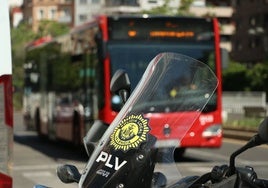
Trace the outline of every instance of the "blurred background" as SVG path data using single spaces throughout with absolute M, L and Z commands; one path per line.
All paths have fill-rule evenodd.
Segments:
M 66 150 L 62 149 L 62 145 L 52 144 L 38 140 L 35 132 L 26 132 L 23 123 L 24 98 L 28 91 L 25 85 L 27 70 L 31 69 L 26 63 L 26 49 L 35 42 L 40 43 L 45 42 L 57 37 L 65 35 L 91 21 L 97 16 L 102 14 L 111 15 L 134 15 L 138 14 L 161 15 L 212 18 L 217 18 L 219 23 L 220 39 L 220 47 L 227 51 L 226 65 L 222 70 L 222 112 L 224 136 L 232 138 L 247 139 L 255 132 L 260 121 L 267 115 L 268 69 L 268 0 L 262 0 L 138 0 L 9 0 L 9 6 L 11 25 L 12 59 L 13 65 L 13 86 L 14 92 L 13 99 L 15 114 L 15 155 L 14 174 L 20 178 L 15 179 L 15 187 L 26 179 L 30 180 L 25 186 L 31 186 L 33 182 L 47 183 L 43 177 L 50 178 L 51 174 L 42 170 L 46 169 L 50 171 L 56 168 L 58 162 L 72 161 L 82 168 L 87 158 L 81 158 L 81 153 L 72 155 L 73 147 Z M 187 150 L 182 166 L 188 167 L 189 162 L 195 162 L 196 168 L 188 169 L 189 173 L 206 171 L 210 165 L 223 160 L 228 162 L 228 154 L 240 144 L 234 143 L 224 143 L 219 155 L 211 156 L 210 150 L 198 151 L 193 149 Z M 25 159 L 33 160 L 35 153 L 30 153 L 29 148 L 40 152 L 37 156 L 51 166 L 27 166 L 30 162 L 21 161 L 17 153 L 29 152 L 29 156 L 25 154 Z M 246 164 L 253 162 L 255 154 L 262 151 L 254 151 L 239 163 Z M 268 172 L 264 167 L 265 156 L 258 162 L 260 172 L 267 176 Z M 66 70 L 65 74 L 71 77 L 63 62 L 59 70 Z M 36 168 L 40 169 L 39 174 L 35 172 Z M 53 164 L 49 163 L 53 158 Z M 199 156 L 194 159 L 194 155 Z
M 232 118 L 234 114 L 239 116 L 246 113 L 250 116 L 251 111 L 257 112 L 253 116 L 263 116 L 267 110 L 267 97 L 268 65 L 267 61 L 268 41 L 268 2 L 264 1 L 250 0 L 241 1 L 237 0 L 151 0 L 146 1 L 132 0 L 115 0 L 111 1 L 99 0 L 18 0 L 10 0 L 10 9 L 12 44 L 14 99 L 14 105 L 16 110 L 21 110 L 22 106 L 24 86 L 24 70 L 23 65 L 25 61 L 25 46 L 33 40 L 46 36 L 55 37 L 69 32 L 71 28 L 82 24 L 89 21 L 99 14 L 117 15 L 120 14 L 136 14 L 145 13 L 167 15 L 179 15 L 205 17 L 217 17 L 219 22 L 221 43 L 221 47 L 227 49 L 229 56 L 229 60 L 227 68 L 222 71 L 223 83 L 223 99 L 224 117 L 227 122 L 227 117 Z M 240 124 L 238 120 L 233 124 Z

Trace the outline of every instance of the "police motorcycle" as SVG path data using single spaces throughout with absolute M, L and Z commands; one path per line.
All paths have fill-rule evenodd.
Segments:
M 173 152 L 195 121 L 198 121 L 200 114 L 213 98 L 218 82 L 216 77 L 211 69 L 205 64 L 199 61 L 183 55 L 174 53 L 161 53 L 154 58 L 148 66 L 141 80 L 129 98 L 130 88 L 129 80 L 127 75 L 123 70 L 119 70 L 113 77 L 111 83 L 111 91 L 120 96 L 125 103 L 120 112 L 105 132 L 98 142 L 93 142 L 91 138 L 84 138 L 84 144 L 89 156 L 89 160 L 84 169 L 80 172 L 75 166 L 66 164 L 58 167 L 57 174 L 61 181 L 65 183 L 72 183 L 76 182 L 80 188 L 100 188 L 104 187 L 111 188 L 148 188 L 152 187 L 179 188 L 212 187 L 268 187 L 267 180 L 258 179 L 252 167 L 239 168 L 235 166 L 235 157 L 242 152 L 251 147 L 262 144 L 268 143 L 268 121 L 266 118 L 260 126 L 259 133 L 255 136 L 243 147 L 235 152 L 231 156 L 229 165 L 216 166 L 208 173 L 201 176 L 191 176 L 183 177 L 177 165 L 174 160 Z M 172 138 L 172 129 L 176 129 L 180 134 Z M 176 97 L 170 93 L 171 88 L 177 88 L 176 93 Z M 188 80 L 188 86 L 179 82 L 186 79 Z M 194 89 L 190 85 L 195 85 Z

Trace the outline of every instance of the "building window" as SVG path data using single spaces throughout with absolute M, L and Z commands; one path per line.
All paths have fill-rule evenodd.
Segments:
M 92 4 L 99 4 L 100 2 L 100 0 L 92 0 Z
M 137 0 L 120 0 L 122 1 L 114 0 L 106 0 L 105 2 L 107 7 L 108 6 L 138 6 L 139 2 L 138 4 Z
M 37 19 L 40 20 L 44 19 L 44 10 L 43 9 L 39 9 L 37 13 Z
M 51 8 L 49 11 L 48 18 L 53 20 L 56 19 L 56 8 Z
M 64 8 L 60 13 L 60 15 L 58 21 L 62 23 L 70 23 L 72 20 L 71 14 L 71 10 L 67 8 Z
M 71 17 L 71 13 L 69 9 L 65 8 L 63 11 L 64 17 Z
M 255 26 L 256 24 L 256 18 L 254 17 L 250 17 L 249 21 L 251 26 Z
M 87 0 L 81 0 L 79 1 L 81 5 L 87 4 Z
M 148 0 L 148 3 L 152 4 L 156 4 L 157 2 L 157 0 Z
M 236 51 L 241 51 L 243 48 L 242 43 L 241 45 L 240 41 L 235 41 L 234 48 Z
M 83 14 L 80 14 L 79 17 L 79 21 L 82 22 L 86 21 L 87 19 L 87 15 Z
M 252 49 L 256 48 L 260 46 L 260 38 L 256 37 L 254 37 L 250 39 L 249 42 L 249 48 L 253 48 Z

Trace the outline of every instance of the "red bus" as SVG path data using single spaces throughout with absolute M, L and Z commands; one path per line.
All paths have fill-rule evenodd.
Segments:
M 215 72 L 220 84 L 213 98 L 204 110 L 195 126 L 189 131 L 185 139 L 178 143 L 179 148 L 195 147 L 220 147 L 222 138 L 221 126 L 222 122 L 221 116 L 222 106 L 221 97 L 222 93 L 221 82 L 221 55 L 219 31 L 219 26 L 216 18 L 205 18 L 158 16 L 101 16 L 92 21 L 72 29 L 69 34 L 53 39 L 35 41 L 28 45 L 25 67 L 25 95 L 24 100 L 25 118 L 27 125 L 34 125 L 39 133 L 53 139 L 64 139 L 79 144 L 94 121 L 101 121 L 108 126 L 117 114 L 122 104 L 118 96 L 113 96 L 110 91 L 110 78 L 117 69 L 122 68 L 128 72 L 133 90 L 151 59 L 161 52 L 176 52 L 192 57 L 208 64 Z M 169 127 L 163 127 L 159 134 L 171 131 Z M 175 91 L 170 91 L 170 95 L 176 95 Z
M 11 168 L 12 164 L 12 155 L 13 147 L 12 149 L 13 139 L 13 119 L 12 96 L 12 72 L 11 51 L 10 28 L 8 5 L 7 1 L 3 1 L 0 7 L 1 28 L 0 31 L 0 42 L 1 40 L 0 47 L 1 54 L 0 69 L 0 187 L 7 188 L 12 188 Z

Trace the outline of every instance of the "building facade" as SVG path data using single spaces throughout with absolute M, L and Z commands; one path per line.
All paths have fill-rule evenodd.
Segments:
M 232 37 L 232 48 L 231 57 L 235 60 L 240 62 L 251 63 L 249 64 L 263 61 L 267 59 L 268 47 L 268 0 L 262 0 L 264 1 L 256 0 L 234 0 L 233 5 L 234 9 L 234 13 L 232 19 L 236 29 Z
M 34 30 L 37 30 L 39 22 L 42 20 L 54 20 L 63 23 L 65 23 L 71 27 L 80 25 L 91 20 L 95 16 L 102 14 L 134 14 L 157 7 L 165 5 L 165 0 L 92 0 L 24 0 L 23 6 L 24 20 L 31 24 Z M 221 30 L 221 46 L 229 51 L 232 51 L 231 38 L 234 31 L 234 27 L 231 21 L 231 18 L 233 13 L 233 9 L 231 5 L 231 0 L 221 0 L 217 1 L 209 0 L 194 0 L 190 8 L 190 12 L 194 15 L 199 16 L 215 16 L 219 19 Z M 174 11 L 180 6 L 180 0 L 169 0 L 169 7 L 173 7 Z
M 9 7 L 10 17 L 10 21 L 11 27 L 17 27 L 19 24 L 23 19 L 23 13 L 21 9 L 21 6 L 23 2 L 23 0 L 9 0 Z
M 94 17 L 104 12 L 105 3 L 104 0 L 75 0 L 74 3 L 74 26 L 77 26 L 82 24 L 90 20 Z
M 31 24 L 34 31 L 37 31 L 39 24 L 41 20 L 51 20 L 66 24 L 70 26 L 74 26 L 74 1 L 72 0 L 24 0 L 23 5 L 23 13 L 24 19 L 27 23 Z
M 226 50 L 230 52 L 232 51 L 231 38 L 235 30 L 235 28 L 232 22 L 233 7 L 232 6 L 231 0 L 217 0 L 219 1 L 211 0 L 202 0 L 204 1 L 199 0 L 194 2 L 192 6 L 190 8 L 190 12 L 195 15 L 198 16 L 203 17 L 210 16 L 217 17 L 220 25 L 221 43 L 221 47 L 226 49 Z

